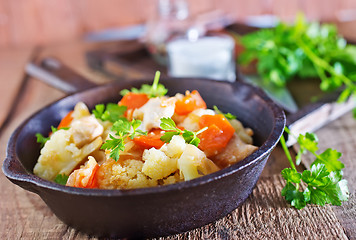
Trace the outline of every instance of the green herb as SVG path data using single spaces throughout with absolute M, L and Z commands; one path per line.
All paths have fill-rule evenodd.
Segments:
M 54 180 L 54 182 L 55 182 L 62 185 L 66 185 L 67 181 L 69 177 L 70 176 L 68 176 L 64 174 L 58 174 Z
M 40 143 L 41 145 L 41 149 L 45 144 L 50 138 L 51 137 L 45 137 L 40 133 L 38 133 L 35 135 L 37 139 L 37 143 Z M 55 127 L 51 126 L 51 132 L 54 133 L 59 130 Z M 70 128 L 68 127 L 63 127 L 59 129 L 65 130 L 67 130 Z
M 207 129 L 207 127 L 206 127 L 202 129 L 197 132 L 187 131 L 189 130 L 184 130 L 182 131 L 181 129 L 177 128 L 175 122 L 170 118 L 161 118 L 161 123 L 160 125 L 161 129 L 167 131 L 160 139 L 165 142 L 170 142 L 173 136 L 178 135 L 182 135 L 186 143 L 198 146 L 200 142 L 200 139 L 196 136 L 201 133 Z
M 338 160 L 342 154 L 330 148 L 319 154 L 315 153 L 319 150 L 317 136 L 313 134 L 308 133 L 304 135 L 299 135 L 296 141 L 300 144 L 300 149 L 297 156 L 302 154 L 308 151 L 315 156 L 315 159 L 311 165 L 311 170 L 304 170 L 301 174 L 297 171 L 287 147 L 283 135 L 281 138 L 281 143 L 291 167 L 283 169 L 281 173 L 286 182 L 286 186 L 282 190 L 282 196 L 294 207 L 298 209 L 302 209 L 308 204 L 324 205 L 330 203 L 334 205 L 341 205 L 341 201 L 347 201 L 349 197 L 349 192 L 346 179 L 342 179 L 344 164 Z M 292 135 L 289 129 L 285 127 L 285 130 L 291 137 Z M 301 186 L 302 182 L 306 186 L 303 191 Z
M 119 92 L 123 96 L 130 92 L 137 93 L 144 93 L 148 95 L 149 97 L 153 97 L 164 96 L 167 92 L 168 91 L 163 85 L 159 83 L 160 76 L 160 72 L 158 71 L 156 71 L 154 81 L 152 85 L 144 84 L 142 85 L 140 89 L 135 88 L 131 88 L 131 90 L 125 89 Z
M 288 25 L 282 22 L 272 29 L 265 29 L 248 34 L 239 38 L 245 50 L 239 57 L 240 64 L 247 64 L 257 58 L 257 71 L 263 78 L 266 81 L 282 87 L 291 79 L 296 77 L 303 78 L 321 78 L 320 88 L 324 91 L 329 91 L 337 89 L 343 86 L 345 87 L 339 97 L 338 101 L 343 102 L 350 96 L 356 92 L 356 46 L 350 45 L 346 43 L 345 39 L 338 36 L 335 25 L 314 23 L 307 23 L 302 15 L 298 15 L 294 25 Z
M 214 105 L 213 108 L 216 113 L 224 115 L 228 120 L 236 119 L 237 117 L 234 115 L 230 113 L 228 113 L 224 114 L 224 113 L 220 111 L 216 105 Z
M 109 103 L 105 106 L 104 104 L 100 104 L 96 105 L 94 110 L 92 112 L 96 118 L 103 120 L 101 121 L 106 121 L 106 120 L 114 123 L 116 121 L 120 119 L 124 118 L 124 114 L 127 109 L 127 107 L 125 106 L 120 106 L 117 104 L 113 103 Z
M 116 137 L 115 137 L 110 134 L 109 137 L 110 139 L 105 142 L 102 146 L 101 149 L 109 149 L 111 150 L 110 157 L 114 159 L 116 161 L 119 159 L 120 155 L 120 151 L 124 151 L 125 149 L 125 141 L 128 136 L 131 140 L 137 136 L 141 135 L 145 135 L 148 133 L 137 129 L 141 124 L 141 120 L 135 120 L 135 119 L 130 122 L 128 120 L 124 119 L 120 119 L 114 123 L 112 128 L 111 130 L 115 132 Z
M 40 143 L 41 145 L 41 149 L 45 144 L 50 138 L 51 137 L 45 137 L 40 133 L 38 133 L 35 135 L 37 139 L 37 143 Z

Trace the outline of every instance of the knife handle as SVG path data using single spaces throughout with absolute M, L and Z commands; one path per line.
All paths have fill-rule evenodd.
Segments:
M 70 68 L 65 65 L 59 60 L 55 58 L 49 57 L 43 60 L 39 65 L 35 63 L 31 62 L 26 65 L 25 70 L 28 75 L 36 78 L 52 86 L 57 89 L 69 94 L 72 94 L 78 92 L 98 86 L 96 83 L 92 82 L 74 71 Z

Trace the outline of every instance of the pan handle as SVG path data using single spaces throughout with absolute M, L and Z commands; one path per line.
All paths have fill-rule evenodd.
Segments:
M 88 89 L 99 86 L 93 82 L 92 82 L 75 72 L 60 61 L 56 58 L 48 57 L 43 60 L 40 65 L 32 62 L 28 63 L 25 68 L 26 73 L 30 76 L 38 79 L 66 93 L 71 94 Z

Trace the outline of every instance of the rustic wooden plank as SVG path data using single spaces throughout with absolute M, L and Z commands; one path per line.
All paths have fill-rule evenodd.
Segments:
M 350 192 L 350 198 L 348 202 L 344 202 L 342 206 L 338 207 L 336 205 L 333 209 L 338 217 L 344 228 L 347 235 L 350 239 L 356 239 L 356 160 L 355 162 L 356 154 L 355 150 L 356 142 L 356 135 L 354 134 L 356 129 L 356 119 L 352 118 L 352 113 L 350 113 L 331 123 L 316 132 L 319 139 L 319 147 L 322 151 L 331 148 L 335 149 L 342 153 L 341 161 L 345 164 L 344 175 L 345 179 L 347 179 Z M 309 167 L 314 160 L 313 156 L 307 154 L 302 160 L 305 165 Z
M 329 206 L 323 207 L 309 206 L 301 210 L 297 210 L 288 206 L 280 194 L 284 182 L 280 176 L 273 176 L 271 177 L 262 177 L 257 184 L 252 194 L 243 205 L 224 218 L 206 226 L 180 235 L 172 236 L 166 239 L 236 239 L 348 239 L 344 233 L 343 229 L 335 215 Z
M 243 205 L 235 210 L 224 218 L 203 227 L 185 233 L 158 239 L 180 240 L 187 239 L 191 240 L 196 239 L 347 239 L 342 227 L 330 206 L 323 207 L 309 206 L 302 210 L 297 210 L 289 207 L 279 193 L 282 188 L 283 180 L 278 176 L 264 177 L 260 179 L 252 194 Z M 1 184 L 1 190 L 7 190 L 13 198 L 6 198 L 1 206 L 2 218 L 6 224 L 1 227 L 2 239 L 12 236 L 27 239 L 98 239 L 76 231 L 60 222 L 38 197 L 34 194 L 30 193 L 8 184 Z
M 0 94 L 1 98 L 0 105 L 0 127 L 2 126 L 9 113 L 21 86 L 23 81 L 23 69 L 25 64 L 29 59 L 31 55 L 33 48 L 26 48 L 24 49 L 0 49 L 0 83 L 1 81 Z

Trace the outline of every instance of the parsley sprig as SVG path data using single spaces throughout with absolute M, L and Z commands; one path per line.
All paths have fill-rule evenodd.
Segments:
M 245 50 L 239 57 L 239 62 L 243 64 L 250 64 L 254 59 L 258 59 L 257 66 L 257 70 L 260 76 L 267 82 L 282 87 L 286 86 L 287 82 L 295 78 L 299 79 L 306 78 L 318 78 L 321 80 L 320 89 L 324 91 L 332 91 L 344 86 L 343 90 L 338 99 L 338 102 L 345 102 L 352 94 L 356 94 L 356 46 L 347 43 L 345 39 L 339 36 L 335 25 L 329 24 L 320 24 L 316 22 L 307 23 L 303 15 L 297 16 L 294 26 L 281 22 L 274 28 L 270 29 L 263 29 L 237 38 L 244 45 Z
M 218 109 L 219 108 L 215 105 L 214 104 L 213 108 L 216 113 L 224 115 L 228 120 L 232 120 L 237 118 L 236 116 L 230 113 L 224 113 Z
M 109 103 L 105 106 L 104 104 L 100 104 L 96 105 L 92 112 L 97 119 L 101 119 L 102 121 L 106 121 L 106 120 L 114 123 L 115 122 L 119 119 L 120 119 L 124 118 L 124 114 L 127 109 L 127 107 L 125 106 L 120 106 L 117 104 L 113 103 Z
M 131 90 L 125 89 L 121 91 L 120 92 L 121 95 L 124 96 L 130 92 L 137 93 L 144 93 L 148 95 L 150 98 L 155 97 L 164 96 L 168 91 L 165 87 L 165 86 L 159 83 L 160 75 L 160 71 L 156 71 L 153 83 L 152 85 L 144 84 L 142 85 L 140 89 L 135 88 L 131 88 Z
M 58 174 L 54 180 L 54 182 L 55 182 L 62 185 L 66 185 L 67 181 L 69 177 L 70 176 L 68 176 L 64 174 Z
M 112 128 L 110 129 L 115 132 L 115 136 L 114 136 L 110 134 L 109 137 L 110 139 L 105 142 L 101 147 L 101 149 L 107 149 L 111 150 L 110 157 L 114 159 L 116 161 L 119 159 L 120 155 L 120 151 L 124 151 L 125 149 L 125 140 L 128 138 L 132 139 L 140 135 L 147 135 L 147 132 L 137 129 L 141 124 L 141 120 L 132 120 L 131 122 L 125 119 L 119 119 L 114 123 Z
M 286 184 L 282 191 L 282 196 L 293 206 L 298 209 L 302 209 L 308 204 L 315 204 L 323 206 L 328 203 L 335 205 L 341 205 L 341 201 L 347 201 L 349 197 L 349 192 L 346 179 L 342 179 L 343 175 L 342 169 L 344 168 L 344 164 L 338 160 L 342 154 L 330 148 L 319 154 L 315 153 L 319 150 L 318 145 L 318 140 L 315 134 L 307 133 L 304 135 L 299 135 L 297 141 L 301 147 L 296 158 L 296 163 L 300 163 L 301 155 L 308 151 L 315 156 L 315 159 L 311 165 L 311 170 L 305 170 L 301 173 L 298 172 L 286 145 L 284 137 L 281 137 L 281 143 L 291 167 L 283 169 L 281 173 L 283 178 L 286 180 Z M 291 136 L 293 136 L 288 128 L 284 130 Z M 306 186 L 303 192 L 301 185 Z
M 165 142 L 170 142 L 173 136 L 178 135 L 182 135 L 186 143 L 198 146 L 200 142 L 200 139 L 196 136 L 203 132 L 208 128 L 206 127 L 196 132 L 186 130 L 182 130 L 177 127 L 174 121 L 170 118 L 161 118 L 161 123 L 160 125 L 161 129 L 166 131 L 162 137 L 160 139 Z

